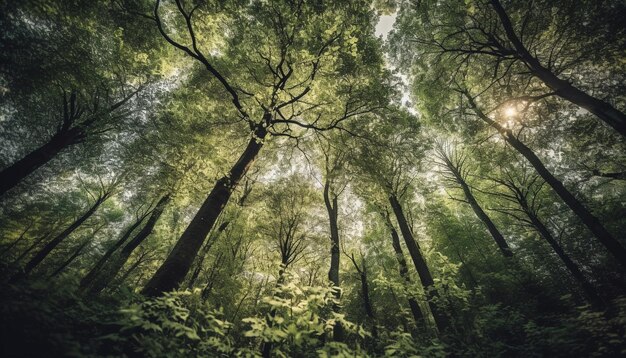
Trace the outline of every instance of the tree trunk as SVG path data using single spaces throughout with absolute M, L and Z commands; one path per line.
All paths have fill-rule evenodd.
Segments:
M 211 237 L 210 235 L 209 241 L 205 245 L 202 250 L 197 260 L 195 269 L 194 269 L 187 285 L 188 289 L 192 289 L 202 269 L 203 263 L 211 247 L 221 234 L 227 227 L 229 225 L 229 221 L 225 221 L 225 222 L 221 224 L 218 228 L 216 233 Z
M 223 252 L 220 252 L 215 259 L 209 275 L 207 278 L 207 282 L 201 293 L 201 298 L 205 301 L 208 299 L 213 287 L 215 281 L 215 277 L 220 270 L 222 262 L 223 262 L 224 256 Z
M 570 192 L 565 187 L 545 166 L 533 151 L 513 135 L 510 130 L 506 129 L 479 110 L 475 103 L 469 94 L 465 93 L 468 99 L 470 104 L 480 118 L 500 132 L 502 136 L 508 143 L 528 160 L 545 182 L 549 184 L 552 188 L 578 217 L 583 223 L 609 251 L 624 268 L 626 268 L 626 248 L 616 239 L 607 230 L 593 214 Z
M 440 333 L 444 333 L 449 326 L 449 322 L 444 312 L 440 309 L 435 301 L 438 297 L 438 293 L 434 286 L 434 281 L 424 258 L 418 245 L 413 236 L 405 217 L 401 206 L 396 196 L 392 194 L 389 198 L 390 203 L 396 217 L 406 245 L 422 284 L 428 300 L 428 304 L 430 308 L 437 327 Z
M 330 267 L 328 275 L 329 279 L 335 287 L 340 287 L 339 269 L 340 261 L 340 241 L 338 227 L 338 197 L 330 194 L 330 182 L 328 177 L 325 182 L 323 193 L 325 205 L 328 213 L 329 218 L 331 245 L 331 256 Z M 340 342 L 344 340 L 344 334 L 342 324 L 336 323 L 333 329 L 333 340 Z M 332 309 L 336 312 L 339 312 L 339 307 L 335 304 Z M 340 298 L 340 291 L 337 291 L 336 296 L 338 301 Z
M 361 285 L 361 294 L 363 301 L 364 309 L 369 320 L 371 321 L 373 329 L 373 335 L 374 339 L 377 335 L 376 330 L 375 320 L 375 316 L 373 308 L 371 304 L 370 298 L 369 287 L 367 276 L 367 267 L 365 263 L 365 260 L 362 255 L 361 262 L 361 266 L 358 265 L 353 255 L 350 258 L 359 276 L 360 281 Z
M 396 258 L 398 262 L 399 272 L 400 276 L 404 279 L 407 285 L 411 285 L 411 280 L 408 269 L 407 263 L 401 247 L 399 236 L 396 230 L 393 226 L 388 216 L 385 215 L 386 223 L 391 232 L 392 244 Z M 418 303 L 414 297 L 409 296 L 408 300 L 411 311 L 417 326 L 424 323 L 424 316 Z
M 26 237 L 26 234 L 34 224 L 32 220 L 27 227 L 23 230 L 17 239 L 13 240 L 13 242 L 5 246 L 7 247 L 2 250 L 2 253 L 0 253 L 0 256 L 3 256 L 8 253 L 10 254 L 10 251 Z
M 84 248 L 90 241 L 89 239 L 86 239 L 83 243 L 79 245 L 79 246 L 69 258 L 53 272 L 50 276 L 50 278 L 57 276 L 59 274 L 77 258 L 81 253 Z
M 155 297 L 178 288 L 180 284 L 188 273 L 193 262 L 208 233 L 213 226 L 217 218 L 227 204 L 232 193 L 255 159 L 263 145 L 263 141 L 268 131 L 260 124 L 255 130 L 253 135 L 244 151 L 227 175 L 219 179 L 197 213 L 181 236 L 165 261 L 143 289 L 142 294 L 151 297 Z
M 478 203 L 465 180 L 454 164 L 446 158 L 443 158 L 448 168 L 452 173 L 457 182 L 461 187 L 464 193 L 465 198 L 478 218 L 484 223 L 501 252 L 503 256 L 512 258 L 513 254 L 507 242 L 488 215 L 484 211 Z
M 331 200 L 329 190 L 329 184 L 327 181 L 324 190 L 324 199 L 329 218 L 330 231 L 331 247 L 330 251 L 331 255 L 330 267 L 328 275 L 329 279 L 335 286 L 339 287 L 340 283 L 339 275 L 340 255 L 340 245 L 338 227 L 338 213 L 337 198 L 335 195 Z
M 138 267 L 144 262 L 143 259 L 147 254 L 143 253 L 129 268 L 120 278 L 120 279 L 115 282 L 117 288 L 118 287 L 119 288 Z
M 93 205 L 79 218 L 73 222 L 70 226 L 58 235 L 41 249 L 25 266 L 22 272 L 13 277 L 12 282 L 26 276 L 47 257 L 49 253 L 68 237 L 90 217 L 94 214 L 97 209 L 103 202 L 107 200 L 111 193 L 106 193 L 97 198 L 97 199 Z
M 449 236 L 448 239 L 453 247 L 456 254 L 462 266 L 466 271 L 471 282 L 470 281 L 471 288 L 475 288 L 479 285 L 469 265 L 463 258 L 460 251 L 457 246 L 454 242 Z
M 362 257 L 361 263 L 361 267 L 359 267 L 354 259 L 352 259 L 354 265 L 359 275 L 361 286 L 361 294 L 365 311 L 368 318 L 371 322 L 372 328 L 372 335 L 373 339 L 377 339 L 378 335 L 375 314 L 373 308 L 371 304 L 369 287 L 367 275 L 367 268 L 364 260 Z
M 363 267 L 360 273 L 361 291 L 365 310 L 368 317 L 373 321 L 375 319 L 375 315 L 371 303 L 369 291 L 369 287 L 367 279 L 367 273 L 364 261 L 362 264 Z
M 548 242 L 554 251 L 564 264 L 573 277 L 580 285 L 588 300 L 595 308 L 600 309 L 604 306 L 596 290 L 586 278 L 578 266 L 565 252 L 561 246 L 553 236 L 548 229 L 538 217 L 524 208 L 525 212 L 535 228 L 543 239 Z
M 29 253 L 38 245 L 43 241 L 49 237 L 51 235 L 52 235 L 53 231 L 51 231 L 35 240 L 31 245 L 14 260 L 11 265 L 16 265 Z
M 48 162 L 64 149 L 76 143 L 77 137 L 78 139 L 83 132 L 77 127 L 56 134 L 46 143 L 28 154 L 24 157 L 0 172 L 0 197 L 14 187 L 34 171 Z
M 606 102 L 592 96 L 575 87 L 571 83 L 560 78 L 540 63 L 538 59 L 531 54 L 516 34 L 512 24 L 504 9 L 498 0 L 491 0 L 491 4 L 498 16 L 508 38 L 514 47 L 519 57 L 528 67 L 533 75 L 542 81 L 560 97 L 569 101 L 589 111 L 620 133 L 622 136 L 626 136 L 626 114 L 618 110 Z
M 123 245 L 128 239 L 134 230 L 142 223 L 146 216 L 142 216 L 136 220 L 112 246 L 108 248 L 104 255 L 100 258 L 96 264 L 89 272 L 81 281 L 79 286 L 82 290 L 89 286 L 98 275 L 102 268 L 109 259 L 117 249 Z
M 109 261 L 107 267 L 103 268 L 100 273 L 93 281 L 91 285 L 88 289 L 88 293 L 93 295 L 102 291 L 116 276 L 126 263 L 133 252 L 152 232 L 158 220 L 162 214 L 166 205 L 170 199 L 170 195 L 168 194 L 163 196 L 157 204 L 146 224 L 137 234 L 133 239 L 124 246 L 116 257 Z

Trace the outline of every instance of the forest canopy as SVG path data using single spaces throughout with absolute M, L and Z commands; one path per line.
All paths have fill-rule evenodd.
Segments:
M 5 357 L 403 357 L 626 356 L 626 3 L 619 0 L 228 0 L 28 0 L 0 2 L 0 354 Z

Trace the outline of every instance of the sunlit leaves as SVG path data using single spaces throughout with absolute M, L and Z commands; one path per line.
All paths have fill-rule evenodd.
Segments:
M 369 334 L 362 327 L 346 320 L 344 315 L 333 312 L 332 307 L 337 303 L 333 287 L 306 286 L 300 285 L 288 277 L 287 283 L 278 285 L 271 296 L 263 299 L 268 313 L 265 317 L 251 317 L 243 320 L 250 325 L 244 336 L 258 339 L 263 342 L 273 342 L 277 354 L 298 355 L 317 349 L 325 351 L 334 349 L 325 345 L 323 337 L 332 334 L 333 328 L 336 324 L 341 324 L 348 332 L 364 337 Z M 349 351 L 348 345 L 341 348 Z

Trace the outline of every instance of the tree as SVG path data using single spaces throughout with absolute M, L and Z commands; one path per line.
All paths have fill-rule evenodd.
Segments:
M 83 250 L 90 242 L 94 237 L 106 224 L 104 224 L 95 228 L 90 235 L 89 235 L 79 243 L 73 253 L 50 275 L 51 278 L 56 276 L 60 274 L 81 254 Z
M 401 7 L 400 30 L 394 40 L 398 56 L 408 61 L 414 60 L 406 54 L 416 51 L 426 55 L 420 61 L 442 64 L 447 62 L 459 69 L 484 73 L 486 78 L 519 85 L 509 87 L 509 91 L 520 94 L 510 96 L 519 100 L 534 101 L 554 96 L 564 99 L 592 113 L 623 136 L 626 134 L 626 115 L 605 98 L 618 94 L 608 80 L 612 75 L 621 76 L 625 75 L 616 63 L 620 55 L 621 35 L 625 31 L 616 21 L 626 10 L 622 3 L 614 2 L 602 3 L 563 1 L 557 5 L 549 1 L 536 1 L 520 3 L 506 1 L 504 7 L 500 0 L 491 0 L 487 2 L 475 1 L 465 3 L 453 2 L 443 2 L 437 6 L 426 1 L 415 5 L 408 3 Z M 601 95 L 591 95 L 597 80 L 608 82 L 601 89 Z M 589 70 L 597 68 L 596 63 L 602 63 L 609 74 L 605 78 L 599 71 Z M 581 79 L 575 73 L 584 75 Z M 601 18 L 608 21 L 599 22 Z
M 512 257 L 513 253 L 503 236 L 489 217 L 477 202 L 467 182 L 467 178 L 470 173 L 465 164 L 467 157 L 461 150 L 454 148 L 450 145 L 445 143 L 439 143 L 436 149 L 437 154 L 443 165 L 446 171 L 443 175 L 446 180 L 460 186 L 465 197 L 465 201 L 469 204 L 476 215 L 485 225 L 504 257 Z
M 102 117 L 116 117 L 124 114 L 115 114 L 115 111 L 121 107 L 133 97 L 139 91 L 134 91 L 124 98 L 108 106 L 102 111 L 99 107 L 99 97 L 97 93 L 92 99 L 93 107 L 86 109 L 77 102 L 77 91 L 72 91 L 68 98 L 67 93 L 63 93 L 63 112 L 62 121 L 58 126 L 55 134 L 49 141 L 13 164 L 0 172 L 0 195 L 11 189 L 31 173 L 52 159 L 65 148 L 85 141 L 88 135 L 96 135 L 110 130 Z M 97 122 L 101 127 L 95 131 L 87 132 Z
M 118 240 L 108 247 L 106 251 L 100 258 L 93 267 L 81 281 L 80 284 L 80 288 L 85 288 L 90 285 L 100 272 L 102 268 L 118 248 L 125 244 L 137 227 L 139 227 L 144 220 L 150 214 L 150 210 L 143 212 L 139 212 L 143 208 L 143 204 L 135 214 L 135 221 L 129 226 L 125 230 Z
M 0 3 L 0 170 L 28 173 L 0 197 L 0 339 L 8 356 L 341 356 L 620 356 L 626 349 L 620 338 L 626 329 L 626 272 L 619 260 L 626 215 L 626 141 L 609 123 L 626 108 L 624 4 L 616 0 L 430 0 L 422 1 L 376 0 L 143 0 L 83 1 L 39 0 Z
M 349 258 L 358 274 L 361 286 L 361 295 L 363 302 L 364 309 L 368 318 L 371 322 L 372 326 L 373 337 L 375 338 L 377 335 L 374 310 L 371 303 L 370 298 L 370 292 L 367 273 L 367 268 L 365 260 L 361 252 L 361 265 L 359 265 L 354 257 L 354 254 L 346 254 Z
M 48 1 L 44 4 L 22 3 L 3 4 L 1 23 L 4 30 L 0 42 L 3 49 L 0 69 L 7 91 L 3 91 L 3 112 L 10 120 L 5 123 L 0 134 L 11 152 L 1 158 L 0 193 L 6 201 L 6 193 L 54 158 L 66 159 L 69 150 L 81 143 L 88 142 L 89 146 L 81 145 L 81 150 L 95 151 L 112 132 L 118 133 L 132 113 L 143 107 L 137 93 L 143 91 L 141 99 L 146 100 L 157 92 L 156 86 L 144 86 L 154 79 L 154 63 L 148 60 L 148 53 L 159 51 L 157 46 L 151 46 L 149 32 L 131 32 L 128 23 L 114 16 L 101 16 L 112 11 L 108 3 L 71 4 L 57 1 Z M 30 179 L 29 183 L 41 182 L 47 176 L 41 173 L 38 177 Z M 24 61 L 26 57 L 46 60 Z M 120 26 L 125 26 L 128 31 L 124 32 Z M 140 36 L 144 42 L 137 41 Z M 33 26 L 37 22 L 41 27 Z
M 419 164 L 421 157 L 424 153 L 425 139 L 421 134 L 416 119 L 405 111 L 394 109 L 385 114 L 389 117 L 378 117 L 388 122 L 395 121 L 403 124 L 403 127 L 395 128 L 392 132 L 383 120 L 380 124 L 376 133 L 375 141 L 362 143 L 351 157 L 358 171 L 376 185 L 382 200 L 388 203 L 395 217 L 412 261 L 417 272 L 427 297 L 428 303 L 437 327 L 442 335 L 448 327 L 449 322 L 444 311 L 439 307 L 437 302 L 439 294 L 434 286 L 434 280 L 421 249 L 415 238 L 404 210 L 401 200 L 407 200 L 411 189 L 411 184 L 416 174 L 415 166 Z M 375 146 L 371 144 L 380 144 Z
M 211 11 L 198 6 L 189 9 L 179 0 L 174 11 L 184 21 L 184 30 L 190 45 L 186 45 L 170 36 L 160 14 L 160 1 L 157 0 L 151 17 L 166 41 L 200 63 L 224 88 L 241 120 L 249 125 L 251 137 L 244 151 L 226 175 L 218 180 L 168 257 L 143 290 L 144 295 L 155 296 L 176 288 L 185 277 L 205 238 L 229 200 L 232 193 L 259 153 L 268 135 L 293 137 L 294 127 L 321 131 L 341 128 L 342 122 L 385 105 L 385 96 L 364 98 L 376 87 L 359 85 L 358 72 L 381 73 L 381 58 L 370 57 L 360 61 L 358 55 L 375 49 L 375 45 L 361 27 L 369 14 L 353 4 L 340 2 L 328 7 L 324 12 L 318 13 L 314 6 L 300 2 L 271 4 L 255 3 L 241 10 L 227 8 L 223 9 L 233 24 L 243 25 L 235 29 L 238 50 L 249 48 L 257 55 L 252 58 L 236 52 L 229 55 L 234 68 L 253 68 L 251 78 L 232 76 L 231 80 L 218 70 L 198 39 L 195 16 L 204 16 L 210 22 Z M 321 74 L 321 68 L 328 72 L 334 69 L 343 74 L 337 79 Z M 353 63 L 369 66 L 354 73 Z M 246 15 L 256 19 L 254 27 L 242 26 L 250 22 Z M 245 79 L 249 80 L 251 88 L 244 91 Z M 363 43 L 363 47 L 355 46 L 359 41 Z M 267 44 L 262 48 L 258 48 L 259 43 Z M 328 88 L 331 92 L 324 92 L 323 88 Z M 315 100 L 312 104 L 307 98 Z M 325 22 L 324 30 L 320 25 Z
M 539 179 L 539 176 L 535 174 L 530 174 L 523 168 L 521 173 L 515 173 L 506 167 L 504 167 L 500 178 L 492 178 L 490 179 L 505 188 L 507 192 L 498 192 L 493 194 L 503 198 L 506 202 L 513 203 L 514 207 L 507 206 L 501 209 L 499 209 L 512 216 L 518 220 L 534 228 L 541 237 L 548 243 L 555 253 L 563 263 L 572 276 L 579 284 L 582 288 L 587 299 L 598 308 L 602 308 L 604 306 L 596 290 L 583 273 L 579 267 L 565 251 L 540 217 L 539 214 L 543 204 L 540 198 L 540 193 L 545 183 Z
M 133 252 L 138 246 L 142 244 L 147 237 L 152 233 L 157 222 L 161 216 L 172 196 L 169 193 L 162 196 L 155 206 L 143 228 L 113 257 L 105 265 L 91 281 L 84 284 L 83 287 L 89 294 L 97 294 L 106 287 L 115 277 L 126 263 Z
M 401 205 L 396 195 L 392 193 L 389 196 L 390 205 L 394 213 L 406 245 L 428 299 L 429 306 L 438 329 L 443 334 L 448 327 L 449 321 L 445 314 L 435 301 L 437 300 L 439 295 L 434 286 L 434 281 L 420 248 L 413 235 L 412 231 L 409 226 Z
M 411 285 L 411 279 L 406 261 L 400 242 L 399 236 L 389 216 L 389 213 L 386 209 L 383 215 L 385 223 L 391 233 L 392 245 L 398 264 L 399 274 L 405 281 L 407 285 Z M 424 320 L 424 316 L 418 303 L 414 297 L 409 297 L 408 301 L 411 312 L 416 323 L 418 325 L 422 324 Z
M 113 193 L 113 186 L 107 188 L 103 186 L 98 194 L 94 197 L 94 201 L 89 208 L 68 227 L 51 240 L 40 250 L 31 259 L 18 274 L 13 276 L 12 281 L 15 281 L 21 279 L 30 274 L 32 270 L 36 268 L 54 249 L 66 239 L 89 218 L 93 215 L 96 211 Z
M 328 277 L 335 287 L 340 288 L 340 250 L 341 244 L 339 232 L 339 224 L 338 219 L 339 213 L 338 198 L 341 193 L 342 189 L 338 188 L 337 178 L 341 167 L 343 165 L 344 157 L 342 153 L 330 153 L 330 147 L 325 150 L 323 148 L 325 173 L 323 195 L 325 205 L 328 215 L 331 246 L 330 253 L 330 265 Z M 334 328 L 333 339 L 337 341 L 342 341 L 344 334 L 341 325 L 337 324 Z M 337 289 L 337 299 L 339 302 L 341 291 Z M 335 305 L 335 311 L 339 311 L 339 307 Z
M 546 183 L 548 183 L 557 194 L 579 218 L 583 223 L 606 248 L 622 266 L 626 267 L 626 248 L 616 239 L 612 235 L 600 222 L 546 167 L 538 156 L 532 150 L 516 137 L 514 133 L 489 117 L 479 109 L 473 98 L 468 92 L 464 91 L 463 94 L 467 99 L 469 105 L 478 117 L 498 131 L 505 141 L 519 152 L 523 156 L 527 159 Z
M 618 110 L 608 103 L 592 96 L 577 88 L 568 81 L 560 78 L 548 68 L 544 67 L 536 57 L 532 55 L 522 42 L 516 33 L 510 19 L 499 0 L 491 0 L 490 3 L 497 14 L 508 40 L 514 48 L 515 56 L 522 61 L 534 76 L 538 78 L 558 96 L 578 105 L 594 114 L 617 131 L 623 136 L 626 136 L 626 114 Z
M 277 184 L 284 189 L 278 193 L 269 190 L 267 204 L 271 210 L 270 218 L 262 225 L 261 229 L 270 240 L 274 252 L 278 253 L 280 265 L 276 281 L 276 286 L 284 285 L 286 272 L 292 265 L 303 259 L 304 254 L 308 247 L 309 235 L 306 229 L 307 218 L 312 218 L 308 212 L 312 204 L 307 185 L 301 177 L 293 177 L 292 180 L 283 180 Z M 264 342 L 261 348 L 263 357 L 271 357 L 272 342 Z M 272 319 L 277 312 L 273 310 L 269 313 L 268 324 L 272 326 Z

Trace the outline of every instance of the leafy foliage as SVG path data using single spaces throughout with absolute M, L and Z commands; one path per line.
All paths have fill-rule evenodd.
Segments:
M 3 356 L 146 357 L 397 357 L 626 356 L 626 185 L 625 8 L 623 0 L 544 0 L 336 0 L 142 0 L 86 1 L 0 1 L 0 331 Z M 379 33 L 381 16 L 395 22 L 390 33 Z

